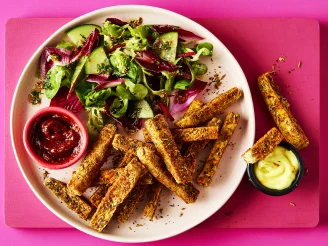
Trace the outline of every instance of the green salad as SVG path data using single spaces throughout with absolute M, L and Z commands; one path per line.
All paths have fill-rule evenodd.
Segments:
M 67 31 L 67 38 L 58 43 L 56 47 L 45 47 L 41 55 L 37 87 L 30 94 L 37 97 L 41 93 L 51 100 L 50 106 L 56 106 L 63 107 L 75 113 L 85 110 L 88 114 L 87 128 L 91 136 L 96 136 L 101 128 L 109 121 L 115 122 L 131 133 L 141 128 L 143 119 L 152 118 L 155 114 L 162 113 L 170 120 L 174 120 L 172 115 L 185 110 L 199 93 L 205 88 L 207 83 L 199 80 L 199 77 L 207 72 L 207 66 L 199 61 L 201 56 L 211 56 L 213 51 L 213 45 L 207 42 L 200 42 L 203 38 L 191 32 L 177 26 L 167 25 L 142 25 L 142 17 L 128 22 L 122 21 L 116 18 L 107 18 L 101 26 L 90 24 L 79 25 Z M 41 100 L 32 100 L 34 104 Z

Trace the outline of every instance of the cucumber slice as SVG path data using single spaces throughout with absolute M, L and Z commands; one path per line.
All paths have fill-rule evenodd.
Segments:
M 85 39 L 89 36 L 92 31 L 96 28 L 100 31 L 101 30 L 99 26 L 97 25 L 89 24 L 85 24 L 83 25 L 77 26 L 72 28 L 67 31 L 66 32 L 66 33 L 72 42 L 77 46 L 78 46 L 82 45 Z
M 95 74 L 99 73 L 98 69 L 98 65 L 108 62 L 107 56 L 103 47 L 100 46 L 92 51 L 92 52 L 88 58 L 85 65 L 85 70 L 86 74 Z
M 83 69 L 87 60 L 88 57 L 87 56 L 83 56 L 79 61 L 72 76 L 71 81 L 71 86 L 69 92 L 69 96 L 73 91 L 74 89 L 76 84 L 81 76 L 82 76 L 84 69 Z
M 133 101 L 132 107 L 130 113 L 131 111 L 131 118 L 153 118 L 154 116 L 153 110 L 152 109 L 148 102 L 145 100 L 140 100 L 136 101 Z
M 176 54 L 178 42 L 178 33 L 176 32 L 170 32 L 161 35 L 156 39 L 153 45 L 153 47 L 157 54 L 163 59 L 170 62 L 174 62 L 176 58 Z

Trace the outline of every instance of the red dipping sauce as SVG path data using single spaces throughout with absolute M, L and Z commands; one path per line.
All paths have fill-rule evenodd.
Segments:
M 23 140 L 26 150 L 30 157 L 43 167 L 51 169 L 61 169 L 66 168 L 74 164 L 82 158 L 86 151 L 88 146 L 88 135 L 86 127 L 80 119 L 73 113 L 63 108 L 50 106 L 39 110 L 26 122 L 23 132 Z
M 72 159 L 76 157 L 80 150 L 81 144 L 81 132 L 76 123 L 66 116 L 59 113 L 50 113 L 36 118 L 30 130 L 29 137 L 30 143 L 32 143 L 35 152 L 46 161 L 52 163 L 56 164 L 60 164 L 65 163 Z

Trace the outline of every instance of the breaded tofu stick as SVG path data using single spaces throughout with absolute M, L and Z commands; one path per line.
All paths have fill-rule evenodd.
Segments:
M 171 132 L 174 138 L 175 143 L 176 142 L 190 142 L 206 140 L 213 140 L 218 138 L 219 132 L 219 131 L 218 127 L 217 127 L 211 126 L 213 127 L 197 127 L 193 128 L 175 129 L 171 129 Z
M 192 113 L 200 109 L 204 104 L 202 101 L 198 100 L 194 100 L 190 105 L 185 113 L 183 117 Z M 148 143 L 151 142 L 152 142 L 151 137 L 146 128 L 143 128 L 142 131 L 143 131 L 144 141 Z
M 280 132 L 276 127 L 274 127 L 271 129 L 262 137 L 249 149 L 242 155 L 242 156 L 247 164 L 248 163 L 252 164 L 257 162 L 263 159 L 270 154 L 277 145 L 283 140 L 283 136 Z
M 128 219 L 140 201 L 143 196 L 148 185 L 139 185 L 139 180 L 138 183 L 129 194 L 127 198 L 121 203 L 116 212 L 118 221 L 120 223 L 125 223 Z
M 118 168 L 114 169 L 106 170 L 101 170 L 101 173 L 96 183 L 96 185 L 105 185 L 109 186 L 113 184 L 119 176 L 124 169 L 125 168 Z M 141 185 L 144 185 L 151 184 L 154 182 L 153 178 L 150 173 L 147 172 L 146 174 L 141 177 L 139 181 Z
M 202 107 L 204 106 L 204 103 L 202 101 L 198 100 L 194 100 L 189 106 L 183 117 L 184 117 L 193 113 L 197 111 Z
M 172 176 L 165 167 L 160 158 L 154 152 L 147 148 L 139 147 L 137 150 L 137 155 L 141 163 L 145 165 L 148 169 L 151 174 L 161 183 L 182 199 L 182 200 L 188 204 L 196 201 L 199 194 L 199 191 L 190 183 L 181 184 L 177 184 Z
M 86 200 L 81 197 L 75 196 L 70 195 L 68 191 L 67 186 L 66 184 L 53 178 L 48 178 L 44 183 L 45 186 L 55 195 L 63 202 L 65 203 L 67 207 L 79 215 L 82 219 L 87 220 L 88 217 L 93 207 L 89 205 Z
M 106 194 L 108 189 L 109 189 L 110 186 L 104 185 L 100 185 L 97 189 L 91 196 L 89 199 L 90 203 L 96 208 L 98 207 L 101 201 Z
M 205 148 L 210 141 L 211 140 L 205 140 L 203 141 L 196 141 L 189 144 L 184 153 L 183 156 L 188 157 L 192 157 L 190 158 L 196 159 L 201 151 Z M 216 126 L 219 130 L 222 124 L 222 123 L 221 119 L 215 117 L 207 123 L 208 128 L 209 127 L 212 126 Z
M 162 157 L 167 168 L 174 178 L 177 183 L 186 183 L 192 181 L 192 175 L 189 169 L 188 171 L 186 160 L 182 156 L 176 145 L 167 123 L 162 115 L 158 113 L 154 118 L 150 119 L 145 122 L 145 126 L 150 134 L 151 134 L 152 140 L 155 146 L 157 151 Z
M 240 118 L 240 115 L 229 112 L 227 115 L 219 134 L 219 139 L 215 141 L 213 146 L 206 161 L 202 170 L 197 179 L 197 183 L 205 187 L 209 186 L 216 171 L 220 161 L 227 146 L 236 128 Z
M 135 156 L 136 158 L 135 151 L 131 149 L 127 151 L 124 156 L 122 160 L 118 166 L 118 168 L 120 168 L 125 167 Z
M 185 151 L 184 151 L 183 155 L 187 160 L 187 161 L 189 164 L 189 168 L 193 174 L 196 170 L 197 160 L 197 158 L 199 154 L 207 145 L 210 141 L 211 140 L 204 140 L 202 141 L 198 141 L 192 142 L 187 146 Z M 209 121 L 206 125 L 209 126 L 214 126 L 218 127 L 219 130 L 222 124 L 222 123 L 221 119 L 214 117 L 213 119 Z
M 145 216 L 152 220 L 155 214 L 157 208 L 159 204 L 159 200 L 163 189 L 164 187 L 160 182 L 156 181 L 153 185 L 151 185 L 150 189 L 149 189 L 147 201 L 143 212 L 143 216 Z
M 258 85 L 264 99 L 270 112 L 270 113 L 285 139 L 288 142 L 294 145 L 299 150 L 308 146 L 309 145 L 309 141 L 301 127 L 295 118 L 292 114 L 289 107 L 290 106 L 286 99 L 281 96 L 279 89 L 279 87 L 275 84 L 270 72 L 261 75 L 258 79 Z
M 175 129 L 170 129 L 171 133 L 173 136 L 175 142 L 190 142 L 206 140 L 210 140 L 217 139 L 219 130 L 218 127 L 197 127 L 193 128 Z M 152 142 L 152 140 L 151 136 L 146 128 L 144 128 L 143 131 L 145 142 Z
M 143 142 L 120 134 L 116 134 L 114 137 L 113 142 L 113 147 L 116 149 L 122 150 L 122 151 L 126 152 L 130 150 L 134 150 L 135 151 L 138 147 L 142 146 L 143 147 L 147 147 L 155 151 L 156 150 L 154 146 Z
M 68 188 L 71 194 L 81 196 L 85 192 L 87 188 L 91 187 L 94 182 L 98 176 L 100 169 L 107 160 L 110 153 L 112 141 L 114 136 L 117 129 L 115 125 L 111 124 L 107 124 L 101 130 L 97 139 L 92 148 L 81 163 L 76 172 L 72 175 L 71 179 L 68 184 Z
M 183 128 L 194 127 L 206 122 L 211 119 L 216 115 L 222 112 L 230 106 L 239 99 L 242 95 L 242 91 L 240 90 L 236 87 L 235 87 L 219 95 L 215 98 L 213 99 L 205 105 L 199 110 L 178 120 L 175 124 L 178 128 Z
M 90 222 L 91 227 L 95 229 L 99 232 L 102 232 L 107 225 L 111 219 L 117 208 L 124 200 L 135 186 L 139 178 L 145 173 L 145 168 L 136 160 L 138 159 L 133 159 L 124 169 L 124 170 L 116 181 L 108 190 L 105 196 L 102 200 L 97 209 Z

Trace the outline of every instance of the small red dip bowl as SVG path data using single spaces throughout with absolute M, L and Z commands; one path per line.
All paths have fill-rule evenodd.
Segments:
M 30 157 L 40 164 L 42 166 L 49 169 L 61 169 L 66 168 L 74 164 L 82 158 L 86 151 L 88 146 L 88 134 L 85 126 L 77 116 L 68 110 L 58 107 L 48 107 L 38 111 L 26 122 L 23 133 L 23 139 L 24 145 Z

